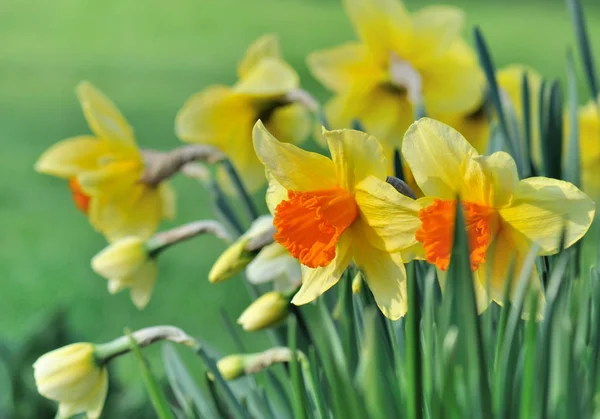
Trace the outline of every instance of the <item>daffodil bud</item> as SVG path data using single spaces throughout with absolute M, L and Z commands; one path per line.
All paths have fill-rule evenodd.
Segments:
M 290 299 L 285 296 L 281 293 L 275 291 L 271 291 L 262 295 L 247 307 L 238 319 L 238 323 L 247 331 L 256 331 L 275 326 L 282 322 L 287 316 L 289 312 Z
M 234 355 L 227 356 L 221 359 L 217 363 L 217 367 L 220 373 L 225 380 L 232 380 L 240 377 L 245 375 L 245 364 L 246 366 L 245 358 L 248 356 L 236 354 Z
M 253 222 L 249 230 L 244 234 L 229 247 L 223 253 L 217 260 L 209 273 L 208 279 L 212 283 L 221 282 L 231 277 L 242 270 L 255 258 L 258 253 L 268 242 L 262 243 L 262 238 L 265 234 L 271 235 L 270 231 L 273 229 L 272 220 L 272 216 L 262 216 Z M 261 241 L 257 246 L 250 246 L 257 240 Z
M 92 260 L 92 267 L 94 271 L 108 279 L 108 288 L 111 295 L 127 288 L 131 288 L 131 299 L 138 309 L 144 308 L 149 302 L 157 276 L 157 269 L 155 261 L 151 256 L 143 238 L 130 236 L 114 242 L 98 254 Z
M 233 380 L 248 374 L 255 374 L 266 369 L 275 364 L 280 363 L 286 363 L 291 361 L 294 357 L 294 353 L 287 347 L 275 347 L 260 353 L 242 354 L 235 354 L 224 357 L 217 362 L 217 368 L 225 380 Z M 306 363 L 306 356 L 297 350 L 296 355 L 299 362 Z
M 93 419 L 100 417 L 108 389 L 108 376 L 107 369 L 99 363 L 96 357 L 94 344 L 86 343 L 76 343 L 55 350 L 40 357 L 33 365 L 36 385 L 40 394 L 49 399 L 57 401 L 59 405 L 59 416 L 67 418 L 80 413 L 86 413 L 88 418 Z

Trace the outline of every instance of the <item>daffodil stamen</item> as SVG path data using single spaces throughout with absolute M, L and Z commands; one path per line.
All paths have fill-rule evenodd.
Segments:
M 75 177 L 69 178 L 69 187 L 72 193 L 72 198 L 77 208 L 84 213 L 87 214 L 89 209 L 90 199 L 88 195 L 84 193 L 81 186 Z
M 274 225 L 278 231 L 273 237 L 304 265 L 313 268 L 326 266 L 334 259 L 336 245 L 341 234 L 351 225 L 358 215 L 358 207 L 354 198 L 349 192 L 339 187 L 329 189 L 306 192 L 288 190 L 288 199 L 282 201 L 275 209 Z
M 432 204 L 420 210 L 418 214 L 422 224 L 416 234 L 416 239 L 423 244 L 427 261 L 435 265 L 444 272 L 449 267 L 453 238 L 454 223 L 456 211 L 456 200 L 446 200 L 434 199 Z M 463 202 L 462 207 L 464 212 L 466 228 L 469 243 L 471 268 L 474 272 L 485 260 L 486 253 L 497 228 L 496 213 L 492 208 L 469 202 Z

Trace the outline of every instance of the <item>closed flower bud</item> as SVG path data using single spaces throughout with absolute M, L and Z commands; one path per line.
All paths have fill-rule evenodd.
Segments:
M 76 343 L 55 350 L 44 355 L 37 360 L 33 366 L 36 385 L 40 394 L 49 399 L 57 401 L 59 405 L 59 416 L 67 418 L 80 413 L 86 413 L 88 418 L 93 419 L 100 417 L 108 389 L 108 374 L 106 368 L 99 365 L 95 359 L 94 346 L 88 343 Z
M 280 293 L 275 291 L 271 291 L 261 296 L 247 307 L 238 319 L 238 323 L 247 331 L 256 331 L 275 326 L 282 322 L 287 317 L 289 310 L 290 300 Z
M 220 373 L 225 380 L 232 380 L 240 377 L 245 375 L 245 363 L 246 365 L 245 356 L 236 354 L 227 356 L 221 359 L 217 363 L 217 367 Z
M 131 236 L 117 241 L 107 247 L 92 259 L 92 267 L 94 271 L 108 279 L 108 288 L 111 295 L 127 288 L 131 288 L 131 299 L 138 309 L 144 308 L 149 302 L 157 276 L 157 269 L 155 261 L 150 255 L 143 239 Z

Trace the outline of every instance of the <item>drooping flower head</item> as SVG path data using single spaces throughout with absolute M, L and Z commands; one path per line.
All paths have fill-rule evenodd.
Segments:
M 481 103 L 483 92 L 483 78 L 474 53 L 461 37 L 464 16 L 460 10 L 447 6 L 430 6 L 410 15 L 399 0 L 345 0 L 344 4 L 359 38 L 359 42 L 351 42 L 332 49 L 312 54 L 308 61 L 310 69 L 317 79 L 336 94 L 326 106 L 326 114 L 331 125 L 337 128 L 348 127 L 353 119 L 358 119 L 368 131 L 380 139 L 389 162 L 393 150 L 399 147 L 405 131 L 414 120 L 415 108 L 423 104 L 428 115 L 446 113 L 467 114 L 475 111 Z
M 107 237 L 110 242 L 129 235 L 149 237 L 156 229 L 161 219 L 172 216 L 174 212 L 174 196 L 168 185 L 164 182 L 156 186 L 144 184 L 140 181 L 144 170 L 144 161 L 135 141 L 132 129 L 116 107 L 107 97 L 87 82 L 82 82 L 77 88 L 77 94 L 90 128 L 94 135 L 80 136 L 64 140 L 54 145 L 41 156 L 36 164 L 37 171 L 67 179 L 76 206 L 87 215 L 92 226 Z
M 108 374 L 105 366 L 100 366 L 94 356 L 94 345 L 87 343 L 76 343 L 52 351 L 40 357 L 33 366 L 36 385 L 40 394 L 49 399 L 59 402 L 59 417 L 68 418 L 79 413 L 85 413 L 89 419 L 96 419 L 100 417 L 108 389 Z
M 400 318 L 406 311 L 406 276 L 401 251 L 417 243 L 414 234 L 419 222 L 417 215 L 418 207 L 415 201 L 399 193 L 386 181 L 386 160 L 379 142 L 373 137 L 361 132 L 350 130 L 324 131 L 332 158 L 305 151 L 293 145 L 280 142 L 267 131 L 259 120 L 254 129 L 254 146 L 259 159 L 265 166 L 269 183 L 266 199 L 269 207 L 274 216 L 275 239 L 302 263 L 302 286 L 291 302 L 298 305 L 312 301 L 335 284 L 352 261 L 362 270 L 380 308 L 385 315 L 393 319 Z
M 247 188 L 253 191 L 265 184 L 264 170 L 253 151 L 252 144 L 252 128 L 257 120 L 261 119 L 271 132 L 278 136 L 282 141 L 297 144 L 303 142 L 311 132 L 310 115 L 306 106 L 297 101 L 295 95 L 299 90 L 299 77 L 292 67 L 282 59 L 278 39 L 272 35 L 266 35 L 255 41 L 248 49 L 238 68 L 238 82 L 231 87 L 219 85 L 211 86 L 190 98 L 179 112 L 176 121 L 176 133 L 182 141 L 213 145 L 227 155 L 240 173 Z
M 405 135 L 402 152 L 425 196 L 417 201 L 421 208 L 418 213 L 420 224 L 415 237 L 422 245 L 425 259 L 436 266 L 442 274 L 448 268 L 452 246 L 456 198 L 460 198 L 464 213 L 470 252 L 470 258 L 480 308 L 484 308 L 490 298 L 502 302 L 504 285 L 513 261 L 515 272 L 520 272 L 533 243 L 540 246 L 539 255 L 549 255 L 558 252 L 561 235 L 565 228 L 565 246 L 571 246 L 585 234 L 593 220 L 595 205 L 588 196 L 568 182 L 542 177 L 519 180 L 515 162 L 506 152 L 496 152 L 489 156 L 482 156 L 454 129 L 438 121 L 424 117 L 412 125 Z M 532 287 L 540 289 L 539 278 L 534 268 L 530 279 Z M 486 288 L 489 283 L 491 295 L 487 295 Z

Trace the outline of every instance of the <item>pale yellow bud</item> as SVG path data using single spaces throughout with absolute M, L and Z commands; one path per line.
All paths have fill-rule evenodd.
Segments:
M 245 365 L 246 363 L 244 355 L 235 354 L 227 356 L 221 359 L 217 363 L 217 367 L 220 373 L 225 380 L 232 380 L 240 377 L 245 375 Z
M 36 385 L 40 394 L 59 403 L 59 416 L 67 418 L 79 413 L 86 413 L 88 418 L 93 419 L 100 417 L 108 389 L 108 374 L 106 368 L 98 365 L 94 355 L 94 345 L 87 343 L 76 343 L 55 350 L 40 357 L 33 365 Z
M 287 316 L 289 312 L 290 300 L 277 291 L 271 291 L 261 296 L 246 308 L 237 321 L 246 331 L 255 331 L 275 326 L 281 323 Z
M 126 288 L 130 288 L 132 301 L 140 309 L 144 308 L 149 302 L 157 276 L 156 262 L 150 256 L 143 239 L 131 236 L 116 241 L 104 249 L 92 259 L 92 267 L 94 271 L 108 279 L 108 288 L 110 293 L 114 294 Z
M 357 294 L 361 292 L 362 286 L 362 276 L 361 272 L 358 272 L 353 279 L 352 284 L 352 290 L 353 294 Z
M 209 273 L 208 279 L 212 283 L 220 282 L 228 279 L 245 268 L 255 257 L 254 253 L 246 251 L 245 247 L 249 239 L 242 237 L 222 253 L 213 266 Z

